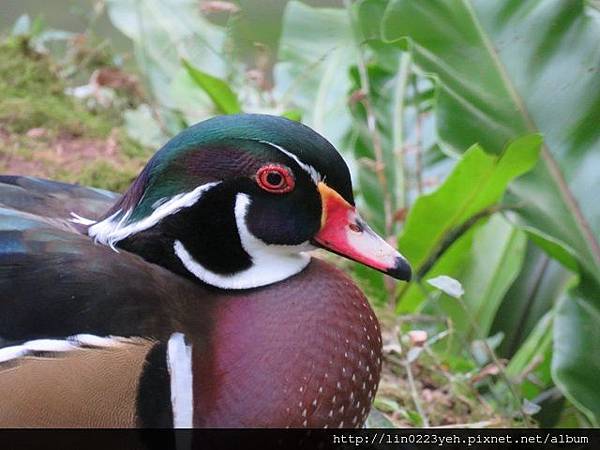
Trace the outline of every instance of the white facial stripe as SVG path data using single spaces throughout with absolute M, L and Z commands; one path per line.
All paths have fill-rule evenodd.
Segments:
M 91 226 L 88 230 L 89 236 L 93 237 L 96 242 L 109 246 L 114 249 L 115 244 L 129 236 L 152 227 L 166 217 L 176 213 L 183 208 L 190 207 L 197 203 L 203 194 L 210 189 L 221 182 L 213 182 L 199 186 L 190 192 L 178 194 L 163 202 L 157 202 L 157 207 L 150 215 L 136 222 L 125 225 L 132 212 L 131 210 L 126 212 L 118 222 L 114 221 L 115 217 L 122 212 L 120 210 L 106 219 Z
M 0 348 L 0 363 L 1 363 L 38 353 L 57 353 L 73 351 L 84 347 L 103 348 L 115 347 L 127 342 L 134 343 L 139 342 L 139 339 L 134 338 L 112 337 L 103 337 L 86 334 L 80 334 L 61 339 L 40 339 L 28 341 L 19 345 L 2 348 Z
M 286 155 L 294 160 L 303 170 L 307 172 L 315 184 L 317 184 L 322 181 L 322 177 L 320 173 L 312 166 L 301 161 L 297 156 L 280 146 L 276 144 L 266 141 L 260 141 L 259 142 L 272 146 L 277 149 Z
M 184 335 L 181 333 L 173 333 L 169 339 L 167 345 L 167 364 L 170 378 L 171 401 L 173 416 L 173 424 L 174 428 L 193 428 L 193 384 L 192 361 L 192 347 L 186 344 Z
M 255 237 L 249 230 L 246 224 L 246 213 L 251 201 L 248 195 L 240 193 L 236 196 L 235 211 L 236 222 L 243 249 L 252 257 L 252 264 L 250 268 L 231 275 L 222 275 L 210 271 L 196 261 L 180 241 L 176 241 L 174 245 L 175 252 L 186 268 L 197 277 L 208 284 L 225 289 L 244 289 L 268 285 L 285 279 L 302 271 L 309 263 L 310 257 L 302 252 L 314 249 L 312 245 L 307 242 L 299 245 L 270 245 Z

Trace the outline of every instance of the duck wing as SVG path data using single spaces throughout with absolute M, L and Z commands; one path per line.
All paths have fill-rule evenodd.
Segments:
M 0 191 L 0 346 L 18 341 L 83 334 L 129 336 L 164 337 L 180 327 L 179 318 L 190 315 L 186 308 L 193 308 L 195 318 L 191 325 L 202 333 L 205 315 L 201 309 L 210 302 L 204 301 L 211 296 L 209 291 L 187 279 L 125 251 L 116 252 L 110 248 L 96 244 L 87 236 L 80 234 L 63 215 L 74 207 L 80 207 L 81 213 L 98 214 L 115 201 L 111 195 L 73 186 L 20 177 L 2 178 Z M 93 207 L 87 202 L 96 199 Z
M 191 366 L 184 360 L 191 352 L 191 346 L 182 333 L 173 333 L 166 341 L 136 337 L 130 338 L 81 335 L 60 339 L 43 339 L 24 342 L 13 346 L 0 348 L 0 390 L 3 400 L 0 406 L 0 427 L 88 428 L 159 427 L 191 427 L 193 412 L 192 401 Z
M 6 208 L 37 215 L 41 217 L 66 220 L 72 217 L 71 213 L 94 220 L 98 218 L 104 213 L 120 198 L 119 194 L 99 189 L 24 176 L 0 176 L 0 207 Z
M 0 349 L 0 390 L 3 400 L 0 409 L 0 427 L 133 427 L 138 423 L 137 398 L 141 376 L 145 368 L 147 356 L 155 344 L 152 340 L 137 338 L 104 338 L 93 336 L 81 336 L 65 340 L 36 340 Z

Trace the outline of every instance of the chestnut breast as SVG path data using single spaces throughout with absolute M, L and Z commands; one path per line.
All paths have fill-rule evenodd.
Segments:
M 381 368 L 381 337 L 378 322 L 364 295 L 343 272 L 322 261 L 314 259 L 303 272 L 283 282 L 262 288 L 222 296 L 215 301 L 213 330 L 208 346 L 193 352 L 194 386 L 194 425 L 200 427 L 359 427 L 364 423 L 375 395 Z

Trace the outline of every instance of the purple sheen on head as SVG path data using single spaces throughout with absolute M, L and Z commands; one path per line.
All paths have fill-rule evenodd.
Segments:
M 207 146 L 196 152 L 190 152 L 182 155 L 172 162 L 172 169 L 180 173 L 194 183 L 198 182 L 203 183 L 216 181 L 243 176 L 249 176 L 254 174 L 262 164 L 261 159 L 253 153 L 237 148 L 230 146 Z

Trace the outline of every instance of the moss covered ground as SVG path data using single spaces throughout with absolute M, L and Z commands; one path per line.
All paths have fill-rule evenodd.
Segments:
M 63 68 L 49 56 L 33 50 L 27 38 L 15 37 L 3 40 L 0 44 L 0 173 L 23 174 L 49 178 L 120 191 L 124 190 L 135 177 L 152 152 L 128 138 L 122 126 L 122 113 L 114 107 L 100 107 L 90 108 L 80 100 L 66 93 L 68 84 L 60 75 Z

